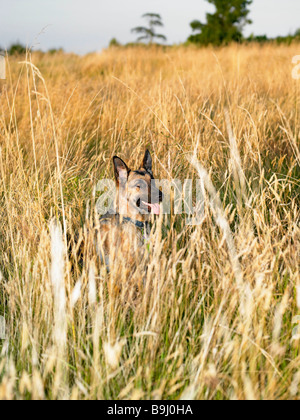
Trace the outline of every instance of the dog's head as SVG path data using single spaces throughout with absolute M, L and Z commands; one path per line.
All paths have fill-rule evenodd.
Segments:
M 117 196 L 117 207 L 120 214 L 129 216 L 139 220 L 145 220 L 146 216 L 153 214 L 160 215 L 160 204 L 163 199 L 163 193 L 156 187 L 152 169 L 152 159 L 149 151 L 146 150 L 142 163 L 139 169 L 135 170 L 131 170 L 122 159 L 116 156 L 113 159 L 114 169 L 118 193 Z

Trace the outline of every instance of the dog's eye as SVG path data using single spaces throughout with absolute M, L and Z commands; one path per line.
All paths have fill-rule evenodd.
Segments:
M 137 186 L 135 187 L 137 191 L 140 191 L 141 187 L 139 185 L 135 185 Z

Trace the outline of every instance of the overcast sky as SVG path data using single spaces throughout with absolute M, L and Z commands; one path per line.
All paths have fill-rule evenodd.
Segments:
M 45 50 L 54 47 L 62 47 L 69 52 L 74 52 L 82 54 L 93 51 L 98 51 L 107 46 L 110 40 L 114 37 L 123 43 L 135 40 L 135 35 L 130 33 L 130 28 L 142 24 L 141 15 L 147 12 L 156 12 L 162 15 L 165 25 L 162 32 L 167 36 L 169 43 L 177 43 L 185 41 L 191 32 L 189 24 L 194 19 L 204 20 L 206 12 L 214 10 L 212 6 L 204 0 L 1 0 L 0 21 L 0 46 L 6 48 L 13 42 L 18 41 L 31 46 Z M 245 29 L 245 36 L 254 33 L 258 35 L 265 34 L 269 36 L 284 35 L 294 31 L 300 27 L 300 0 L 254 0 L 251 9 L 251 17 L 254 23 Z

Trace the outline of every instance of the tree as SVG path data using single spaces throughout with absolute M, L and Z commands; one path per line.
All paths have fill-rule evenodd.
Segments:
M 26 47 L 19 42 L 16 43 L 11 45 L 9 49 L 8 50 L 8 54 L 11 55 L 21 55 L 26 53 Z
M 149 42 L 149 44 L 152 44 L 155 39 L 160 39 L 164 41 L 168 40 L 167 39 L 164 35 L 156 33 L 155 27 L 163 27 L 162 18 L 159 14 L 151 13 L 147 13 L 142 16 L 142 18 L 146 19 L 148 22 L 148 27 L 145 27 L 141 26 L 133 28 L 131 32 L 135 33 L 140 34 L 140 35 L 137 40 L 139 42 L 144 40 Z
M 64 49 L 62 48 L 52 48 L 48 50 L 48 53 L 51 55 L 60 54 L 64 53 Z
M 207 24 L 204 24 L 197 20 L 193 21 L 191 25 L 193 32 L 199 32 L 190 36 L 188 40 L 193 43 L 196 43 L 204 45 L 210 45 L 208 44 L 218 45 L 227 44 L 233 41 L 240 42 L 243 38 L 242 31 L 245 25 L 253 22 L 248 17 L 250 11 L 248 7 L 252 2 L 254 0 L 206 0 L 215 6 L 216 10 L 214 14 L 206 13 Z
M 115 47 L 119 47 L 121 45 L 117 39 L 116 38 L 112 38 L 109 44 L 110 49 L 111 48 Z
M 297 40 L 300 40 L 300 28 L 296 30 L 295 35 L 294 35 Z

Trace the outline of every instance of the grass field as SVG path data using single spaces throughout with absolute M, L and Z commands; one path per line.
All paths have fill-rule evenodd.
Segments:
M 6 340 L 0 340 L 0 399 L 299 399 L 300 393 L 300 317 L 300 212 L 300 82 L 292 78 L 292 57 L 299 54 L 299 46 L 254 46 L 230 46 L 223 49 L 114 49 L 81 57 L 75 55 L 35 53 L 26 57 L 10 57 L 7 62 L 7 81 L 0 81 L 0 213 L 0 314 L 6 318 Z M 95 218 L 96 184 L 99 179 L 113 177 L 112 156 L 116 153 L 134 167 L 138 166 L 146 147 L 151 150 L 154 160 L 154 173 L 161 179 L 201 178 L 206 192 L 205 217 L 198 227 L 187 226 L 184 217 L 172 214 L 159 220 L 153 230 L 146 286 L 134 295 L 136 277 L 131 279 L 121 263 L 109 275 L 92 252 L 86 253 L 83 264 L 72 267 L 65 251 L 65 237 L 84 229 Z M 190 161 L 193 153 L 202 165 Z M 52 221 L 59 220 L 63 233 Z

